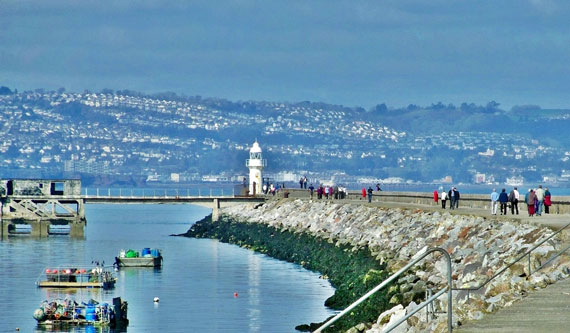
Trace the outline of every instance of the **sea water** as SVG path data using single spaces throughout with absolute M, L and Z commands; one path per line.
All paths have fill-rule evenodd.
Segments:
M 308 271 L 297 265 L 280 261 L 239 247 L 212 240 L 169 236 L 186 232 L 194 222 L 209 214 L 212 210 L 192 205 L 116 205 L 88 204 L 86 208 L 87 225 L 84 238 L 76 239 L 65 236 L 34 238 L 27 236 L 8 237 L 0 241 L 0 332 L 14 332 L 18 328 L 23 332 L 42 332 L 47 330 L 37 326 L 33 313 L 43 300 L 68 297 L 82 303 L 91 299 L 111 303 L 113 297 L 119 297 L 128 302 L 129 325 L 124 332 L 293 332 L 296 325 L 324 320 L 335 312 L 324 307 L 324 301 L 335 292 L 327 281 L 320 279 L 318 273 Z M 162 268 L 121 268 L 117 273 L 118 281 L 113 289 L 53 289 L 37 288 L 35 284 L 43 271 L 51 266 L 72 265 L 89 265 L 96 261 L 110 266 L 120 251 L 131 249 L 139 251 L 148 247 L 161 249 L 164 259 Z M 59 332 L 113 332 L 113 330 L 88 327 L 55 330 Z

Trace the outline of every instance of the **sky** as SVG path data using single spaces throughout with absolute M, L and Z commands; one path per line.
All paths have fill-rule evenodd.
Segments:
M 65 88 L 74 92 L 129 89 L 149 93 L 170 91 L 190 96 L 217 97 L 237 101 L 259 100 L 282 102 L 314 101 L 368 108 L 383 102 L 392 107 L 415 105 L 476 103 L 482 104 L 495 100 L 506 110 L 516 105 L 534 104 L 547 108 L 570 108 L 570 1 L 540 0 L 462 1 L 454 0 L 340 1 L 328 0 L 296 1 L 248 0 L 218 1 L 124 1 L 0 0 L 0 85 L 20 90 Z

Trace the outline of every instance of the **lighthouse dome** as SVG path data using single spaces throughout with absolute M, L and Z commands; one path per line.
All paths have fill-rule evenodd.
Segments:
M 261 153 L 262 151 L 257 141 L 255 141 L 253 145 L 250 149 L 250 153 Z

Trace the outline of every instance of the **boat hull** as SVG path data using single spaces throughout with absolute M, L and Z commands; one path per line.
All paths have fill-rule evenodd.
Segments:
M 114 281 L 102 282 L 73 282 L 51 281 L 38 281 L 38 287 L 57 288 L 98 288 L 109 289 L 113 288 L 115 283 Z
M 125 258 L 117 258 L 117 262 L 119 267 L 161 267 L 162 263 L 162 256 L 158 257 L 147 257 Z

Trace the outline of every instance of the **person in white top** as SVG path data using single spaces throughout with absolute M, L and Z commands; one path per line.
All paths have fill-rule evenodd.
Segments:
M 499 195 L 496 191 L 494 188 L 490 196 L 491 202 L 491 215 L 496 215 L 497 205 L 498 205 Z
M 542 189 L 542 185 L 539 185 L 537 190 L 535 192 L 537 199 L 538 203 L 537 204 L 537 209 L 536 214 L 537 216 L 541 216 L 543 204 L 544 196 L 545 191 Z
M 442 208 L 444 209 L 446 208 L 447 192 L 443 191 L 441 191 L 441 198 Z

